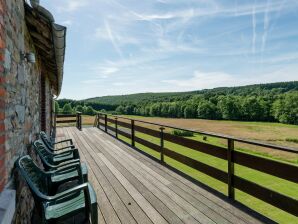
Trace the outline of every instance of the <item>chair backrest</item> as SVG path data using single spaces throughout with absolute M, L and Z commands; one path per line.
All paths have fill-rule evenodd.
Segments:
M 39 156 L 43 163 L 46 162 L 52 164 L 53 162 L 52 154 L 49 152 L 45 144 L 42 140 L 37 140 L 35 141 L 34 141 L 33 145 L 35 150 Z
M 44 131 L 41 131 L 39 134 L 41 140 L 42 138 L 42 140 L 48 148 L 53 149 L 53 144 L 51 140 Z
M 22 176 L 25 180 L 34 196 L 39 198 L 41 194 L 46 195 L 48 195 L 48 186 L 48 180 L 47 176 L 36 164 L 29 155 L 27 155 L 20 158 L 16 161 L 16 166 L 19 170 Z

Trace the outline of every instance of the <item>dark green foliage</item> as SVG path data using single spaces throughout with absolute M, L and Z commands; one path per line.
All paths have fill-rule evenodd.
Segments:
M 298 124 L 298 92 L 291 92 L 280 96 L 280 98 L 274 102 L 272 112 L 273 110 L 273 115 L 279 122 L 283 123 Z
M 176 129 L 172 131 L 172 134 L 177 136 L 186 137 L 193 137 L 194 135 L 194 133 L 190 131 L 184 130 L 180 130 Z
M 55 106 L 54 110 L 57 115 L 60 111 L 60 107 L 58 102 L 56 100 L 55 102 Z
M 63 114 L 72 114 L 73 112 L 72 108 L 70 103 L 68 103 L 64 105 L 63 110 L 62 109 Z
M 288 142 L 298 143 L 298 138 L 286 138 L 285 140 Z
M 78 112 L 84 113 L 84 109 L 82 105 L 77 105 L 75 109 L 77 113 Z
M 93 116 L 94 115 L 96 114 L 96 110 L 95 112 L 94 109 L 90 106 L 88 106 L 86 110 L 85 109 L 84 114 Z
M 220 99 L 218 103 L 218 108 L 219 108 L 223 119 L 230 120 L 236 120 L 241 119 L 241 106 L 240 102 L 239 97 L 233 96 L 229 96 L 225 97 L 220 97 Z
M 200 102 L 197 109 L 197 116 L 198 118 L 207 119 L 219 119 L 221 118 L 221 114 L 220 114 L 219 110 L 215 104 L 209 101 L 204 100 Z
M 99 111 L 103 109 L 119 114 L 165 117 L 180 118 L 222 119 L 231 120 L 258 121 L 276 121 L 284 123 L 298 124 L 298 81 L 293 82 L 288 82 L 267 84 L 253 85 L 238 87 L 228 87 L 197 91 L 176 93 L 145 93 L 117 96 L 110 96 L 100 97 L 79 101 L 64 99 L 59 101 L 60 107 L 64 107 L 65 104 L 71 104 L 72 108 L 78 105 L 84 105 L 84 112 L 90 106 Z

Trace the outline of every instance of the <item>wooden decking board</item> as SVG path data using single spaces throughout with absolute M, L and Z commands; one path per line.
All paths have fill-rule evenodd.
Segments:
M 109 180 L 109 187 L 115 190 L 115 194 L 119 194 L 118 195 L 126 206 L 127 208 L 138 223 L 141 223 L 148 224 L 152 223 L 148 217 L 146 215 L 140 208 L 134 200 L 123 187 L 116 179 L 104 164 L 104 163 L 97 158 L 93 154 L 90 149 L 90 151 L 86 151 L 83 148 L 84 154 L 88 157 L 88 161 L 93 164 L 92 165 L 92 169 L 98 170 L 94 172 L 99 180 L 103 180 L 107 179 L 108 182 Z M 119 212 L 123 213 L 128 211 L 124 210 Z M 96 166 L 100 167 L 100 172 L 96 167 Z M 124 223 L 128 223 L 130 222 L 124 221 L 122 222 Z
M 128 223 L 128 224 L 132 223 L 136 223 L 136 222 L 133 217 L 130 213 L 128 209 L 111 186 L 111 185 L 106 178 L 97 165 L 93 160 L 92 158 L 92 154 L 89 154 L 90 150 L 90 148 L 88 152 L 85 151 L 85 155 L 97 179 L 100 180 L 100 183 L 103 189 L 110 201 L 113 207 L 121 222 L 122 223 Z M 83 148 L 88 150 L 88 144 L 84 144 Z
M 175 182 L 175 185 L 180 187 L 181 189 L 186 191 L 197 198 L 199 198 L 208 206 L 214 207 L 215 211 L 219 211 L 222 214 L 227 218 L 229 217 L 233 219 L 236 223 L 262 223 L 261 221 L 250 215 L 246 213 L 240 209 L 229 203 L 225 201 L 221 200 L 216 196 L 204 189 L 192 183 L 183 177 L 170 170 L 166 167 L 163 166 L 158 163 L 153 164 L 151 159 L 139 153 L 135 155 L 135 151 L 130 148 L 126 145 L 113 138 L 110 136 L 105 136 L 115 144 L 119 146 L 124 150 L 130 153 L 133 153 L 137 159 L 147 165 L 152 169 L 158 172 L 170 181 Z M 101 131 L 95 129 L 95 132 Z M 235 218 L 240 218 L 238 219 L 235 220 Z
M 160 214 L 168 221 L 172 223 L 182 223 L 181 221 L 175 218 L 175 213 L 170 213 L 170 212 L 166 206 L 161 206 L 162 204 L 160 203 L 158 198 L 155 198 L 153 194 L 150 194 L 150 191 L 143 185 L 137 181 L 136 180 L 138 179 L 133 179 L 131 174 L 126 171 L 126 168 L 115 162 L 112 163 L 125 175 L 125 176 L 136 188 L 146 199 L 149 203 L 153 205 Z M 113 157 L 112 159 L 107 153 L 103 151 L 104 154 L 112 161 L 113 161 Z
M 98 214 L 99 212 L 103 215 L 103 220 L 105 220 L 105 223 L 109 224 L 113 223 L 117 224 L 121 223 L 116 212 L 115 211 L 108 198 L 97 179 L 93 171 L 90 166 L 90 164 L 86 159 L 84 153 L 81 153 L 82 160 L 86 162 L 87 162 L 88 168 L 88 177 L 89 181 L 93 183 L 93 186 L 96 192 L 98 202 L 100 202 L 98 205 L 99 209 Z M 68 136 L 71 137 L 76 145 L 76 147 L 80 147 L 82 149 L 80 141 L 70 132 L 69 131 Z M 64 128 L 66 132 L 67 132 L 67 128 Z
M 97 153 L 97 154 L 91 150 L 92 151 L 91 153 L 94 159 L 95 157 L 97 161 L 99 158 L 101 161 L 105 161 L 105 164 L 108 164 L 110 169 L 118 179 L 126 188 L 130 193 L 132 197 L 136 200 L 146 213 L 147 213 L 154 223 L 166 223 L 162 216 L 155 210 L 155 208 L 150 205 L 139 192 L 135 189 L 133 185 L 132 186 L 128 180 L 111 164 L 106 159 L 101 153 Z
M 218 223 L 241 223 L 262 223 L 260 220 L 245 212 L 234 205 L 227 202 L 181 176 L 164 166 L 140 153 L 96 128 L 84 128 L 81 132 L 74 127 L 57 128 L 58 138 L 72 138 L 79 149 L 81 153 L 81 159 L 88 163 L 89 175 L 89 180 L 93 185 L 97 193 L 98 201 L 99 223 L 146 223 L 175 223 L 179 224 L 184 223 L 209 223 L 213 224 Z
M 179 183 L 181 187 L 182 190 L 185 190 L 190 189 L 191 191 L 190 193 L 191 197 L 201 197 L 198 199 L 202 199 L 205 205 L 207 204 L 210 207 L 214 209 L 214 211 L 219 211 L 219 214 L 226 218 L 229 222 L 234 223 L 245 223 L 244 221 L 236 217 L 221 207 L 213 203 L 215 202 L 210 201 L 197 192 L 193 190 L 186 185 L 178 181 L 172 177 L 166 174 L 165 177 L 166 178 L 176 183 Z M 151 163 L 150 163 L 151 159 L 146 157 L 146 159 L 150 160 L 149 163 L 147 160 L 142 162 L 148 166 L 150 166 L 150 168 L 155 170 L 160 173 L 161 173 L 159 167 L 157 167 L 161 165 L 155 163 L 153 167 Z M 133 151 L 130 149 L 129 149 L 128 153 L 135 153 L 134 149 Z M 139 154 L 138 159 L 144 155 Z M 221 220 L 222 224 L 223 223 L 226 222 Z M 97 131 L 98 132 L 99 131 L 95 130 L 95 135 Z M 193 185 L 193 183 L 189 183 L 191 182 L 187 183 Z M 107 136 L 107 138 L 110 138 L 110 136 Z M 108 140 L 112 140 L 114 144 L 114 141 L 111 139 Z M 124 149 L 123 145 L 121 148 Z M 255 223 L 257 222 L 252 222 Z M 211 207 L 210 205 L 211 203 Z
M 138 169 L 137 164 L 130 160 L 125 153 L 121 152 L 122 151 L 119 147 L 118 150 L 114 149 L 115 145 L 110 145 L 108 144 L 111 143 L 107 141 L 107 145 L 111 146 L 108 148 L 115 153 L 114 157 L 119 159 L 118 161 L 122 159 L 129 165 L 131 169 L 130 171 L 135 174 L 137 178 L 143 180 L 143 182 L 156 196 L 160 198 L 162 197 L 165 204 L 170 200 L 176 203 L 176 209 L 174 212 L 177 214 L 184 210 L 184 214 L 181 214 L 181 218 L 182 220 L 190 214 L 201 223 L 214 223 L 214 222 L 196 209 L 174 192 L 161 183 L 156 179 L 154 178 L 154 174 L 150 174 L 147 170 Z M 190 220 L 187 220 L 186 223 L 190 223 Z
M 88 166 L 88 178 L 90 182 L 95 183 L 94 185 L 93 185 L 97 195 L 98 200 L 100 200 L 99 195 L 101 195 L 101 193 L 102 189 L 99 189 L 99 185 L 100 186 L 90 166 Z M 106 222 L 102 212 L 102 208 L 101 210 L 98 203 L 98 222 L 101 223 L 106 224 Z M 76 138 L 73 138 L 73 136 L 69 133 L 68 132 L 68 136 L 72 137 L 73 141 L 74 139 L 74 143 L 77 147 L 78 145 L 78 141 L 77 143 Z M 86 162 L 86 158 L 85 158 L 84 154 L 79 155 L 81 156 L 83 161 Z M 66 128 L 65 130 L 66 134 L 68 131 Z M 63 129 L 59 129 L 57 130 L 61 130 Z M 102 199 L 101 201 L 103 201 Z
M 112 155 L 105 155 L 108 156 L 110 160 L 116 159 L 123 167 L 121 170 L 126 169 L 133 175 L 148 189 L 145 189 L 150 191 L 174 212 L 172 215 L 175 214 L 185 222 L 183 223 L 198 223 L 195 219 L 191 217 L 189 213 L 184 210 L 177 204 L 168 197 L 165 195 L 156 187 L 147 180 L 141 175 L 145 175 L 139 173 L 134 169 L 130 166 L 132 165 L 128 159 L 126 159 L 123 161 L 121 160 L 121 156 L 119 157 L 116 155 L 110 154 Z M 106 147 L 108 152 L 110 153 L 114 150 L 106 145 L 103 147 Z M 109 156 L 113 156 L 113 158 L 111 157 Z M 113 163 L 116 164 L 116 163 L 117 162 Z
M 168 184 L 164 186 L 156 180 L 153 178 L 155 178 L 154 174 L 148 175 L 150 173 L 143 173 L 142 171 L 141 175 L 145 176 L 150 181 L 155 184 L 157 188 L 161 190 L 171 198 L 176 198 L 177 204 L 183 205 L 184 209 L 189 211 L 190 214 L 194 214 L 194 218 L 196 218 L 199 214 L 199 217 L 205 217 L 205 215 L 210 218 L 200 219 L 199 220 L 200 222 L 205 223 L 210 223 L 211 220 L 218 223 L 228 223 L 228 221 L 219 215 L 214 211 L 207 207 L 202 203 L 194 198 L 193 196 L 189 195 L 188 195 L 180 189 L 175 187 L 173 184 L 168 185 Z M 107 141 L 107 144 L 110 144 L 111 148 L 115 148 L 119 146 L 114 145 L 109 141 Z M 119 147 L 118 150 L 114 149 L 115 153 L 119 153 L 122 151 Z M 127 155 L 126 156 L 130 157 L 126 160 L 129 160 L 129 158 L 133 158 L 133 162 L 136 159 L 131 156 Z M 197 209 L 201 212 L 197 212 L 193 210 Z M 125 154 L 121 155 L 118 156 L 122 156 L 125 157 Z

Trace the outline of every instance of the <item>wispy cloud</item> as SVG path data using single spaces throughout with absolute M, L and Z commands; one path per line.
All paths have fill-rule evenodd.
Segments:
M 73 23 L 73 21 L 69 19 L 67 20 L 65 20 L 61 22 L 61 24 L 68 27 L 72 25 Z
M 255 53 L 256 37 L 256 18 L 255 7 L 255 3 L 254 3 L 252 11 L 252 34 L 253 32 L 252 39 L 252 51 L 253 55 Z
M 256 81 L 255 75 L 248 75 L 250 76 L 245 75 L 233 74 L 222 72 L 211 72 L 195 71 L 191 78 L 183 79 L 176 79 L 164 80 L 161 82 L 173 85 L 175 85 L 180 91 L 185 90 L 195 90 L 212 88 L 219 87 L 227 87 L 252 84 L 259 83 L 278 82 L 283 81 L 292 81 L 297 80 L 298 65 L 292 66 L 285 66 L 273 72 L 265 73 L 258 74 L 258 80 Z
M 68 0 L 64 2 L 66 3 L 65 4 L 59 7 L 58 6 L 58 11 L 63 12 L 68 12 L 66 13 L 74 12 L 78 10 L 83 7 L 87 6 L 89 2 L 89 0 Z
M 123 59 L 123 55 L 122 50 L 121 50 L 119 45 L 118 44 L 118 43 L 113 34 L 113 32 L 108 21 L 106 20 L 105 19 L 104 23 L 106 31 L 108 35 L 109 39 L 113 46 L 115 51 L 117 52 L 121 59 L 122 57 Z
M 107 78 L 111 75 L 118 72 L 119 70 L 119 68 L 113 65 L 112 66 L 99 64 L 100 65 L 95 65 L 90 67 L 92 68 L 89 68 L 89 73 L 94 74 L 92 75 L 97 76 L 103 78 Z

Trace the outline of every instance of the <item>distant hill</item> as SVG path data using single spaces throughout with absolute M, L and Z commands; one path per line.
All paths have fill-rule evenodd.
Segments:
M 186 100 L 193 96 L 202 94 L 213 95 L 247 95 L 253 93 L 262 95 L 272 91 L 273 89 L 276 94 L 279 94 L 294 90 L 298 90 L 298 81 L 291 82 L 283 82 L 264 84 L 257 84 L 244 86 L 234 87 L 222 87 L 211 89 L 207 89 L 195 91 L 183 92 L 176 92 L 148 93 L 142 93 L 123 95 L 105 96 L 86 99 L 81 101 L 86 102 L 95 102 L 103 104 L 113 105 L 117 105 L 129 103 L 135 104 L 147 102 L 170 102 L 173 100 L 177 101 L 182 100 Z
M 68 108 L 64 108 L 65 104 L 69 104 L 75 111 L 79 110 L 85 113 L 94 114 L 94 110 L 99 111 L 103 110 L 118 114 L 180 118 L 223 119 L 228 120 L 263 121 L 278 121 L 283 123 L 298 124 L 298 80 L 291 82 L 285 82 L 265 84 L 261 84 L 233 87 L 225 87 L 186 92 L 145 93 L 113 96 L 96 97 L 78 101 L 66 99 L 58 100 L 59 106 L 63 111 Z

